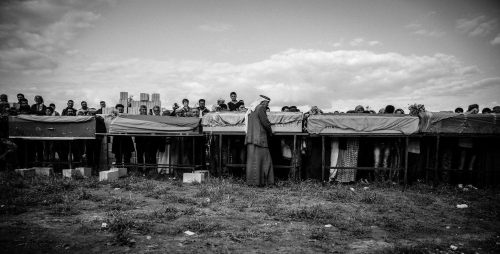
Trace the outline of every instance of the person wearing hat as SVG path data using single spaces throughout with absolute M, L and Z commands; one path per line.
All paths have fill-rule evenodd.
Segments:
M 248 109 L 245 116 L 246 131 L 245 144 L 247 148 L 246 177 L 247 183 L 248 185 L 259 186 L 274 184 L 274 172 L 269 147 L 268 136 L 272 136 L 271 124 L 267 116 L 266 111 L 270 100 L 268 97 L 261 95 L 259 99 L 252 103 Z

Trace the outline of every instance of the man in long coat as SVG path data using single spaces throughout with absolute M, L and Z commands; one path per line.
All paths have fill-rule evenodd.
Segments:
M 269 152 L 268 138 L 272 133 L 271 124 L 266 114 L 266 110 L 270 100 L 268 97 L 261 95 L 259 99 L 253 103 L 251 105 L 247 111 L 245 122 L 247 126 L 246 133 L 245 144 L 247 148 L 246 181 L 248 185 L 254 185 L 261 186 L 270 184 L 274 184 L 274 175 L 270 151 Z

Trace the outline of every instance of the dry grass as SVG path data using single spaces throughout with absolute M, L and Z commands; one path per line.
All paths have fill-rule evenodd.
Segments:
M 456 245 L 459 252 L 498 253 L 500 249 L 500 223 L 498 219 L 500 208 L 500 197 L 498 189 L 463 190 L 453 186 L 434 187 L 421 184 L 412 186 L 403 192 L 400 186 L 389 184 L 375 184 L 364 190 L 362 185 L 326 185 L 313 181 L 283 181 L 270 188 L 259 188 L 247 187 L 240 179 L 214 178 L 203 184 L 184 184 L 177 180 L 144 178 L 133 176 L 109 183 L 99 183 L 96 178 L 73 180 L 57 178 L 42 178 L 24 179 L 11 173 L 0 173 L 0 242 L 6 249 L 24 252 L 125 252 L 131 250 L 158 252 L 244 252 L 248 251 L 269 252 L 344 252 L 348 250 L 375 253 L 451 253 L 450 245 Z M 466 209 L 456 209 L 458 203 L 465 203 L 470 206 Z M 183 233 L 188 230 L 194 232 L 195 236 L 188 236 Z M 109 227 L 101 228 L 101 223 L 107 223 Z

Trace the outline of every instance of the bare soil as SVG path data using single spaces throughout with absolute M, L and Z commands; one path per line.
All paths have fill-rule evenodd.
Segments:
M 279 182 L 273 187 L 262 188 L 248 187 L 241 180 L 230 178 L 212 178 L 204 184 L 183 184 L 178 180 L 161 177 L 132 176 L 113 182 L 98 182 L 96 178 L 70 180 L 59 177 L 26 179 L 11 173 L 0 173 L 0 243 L 2 253 L 213 253 L 315 253 L 320 252 L 335 253 L 500 253 L 500 190 L 493 189 L 460 188 L 456 186 L 444 186 L 434 187 L 417 183 L 403 191 L 402 187 L 391 183 L 363 185 L 322 184 L 314 181 L 292 182 Z M 468 208 L 458 209 L 456 204 L 467 204 Z M 194 235 L 187 235 L 185 231 L 192 231 Z

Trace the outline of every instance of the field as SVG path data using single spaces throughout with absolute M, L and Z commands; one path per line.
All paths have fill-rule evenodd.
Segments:
M 500 253 L 500 193 L 498 189 L 460 188 L 456 186 L 442 186 L 434 187 L 423 184 L 415 184 L 403 191 L 401 186 L 393 184 L 348 185 L 324 184 L 312 181 L 294 182 L 282 181 L 269 188 L 249 188 L 241 180 L 230 178 L 212 178 L 204 184 L 184 184 L 178 180 L 168 178 L 132 176 L 113 182 L 99 182 L 95 179 L 68 180 L 60 177 L 24 179 L 12 173 L 0 173 L 0 243 L 3 253 L 21 252 L 42 253 L 237 253 L 245 252 L 258 253 L 314 253 L 318 252 L 357 253 Z M 457 204 L 468 204 L 467 208 L 457 208 Z

